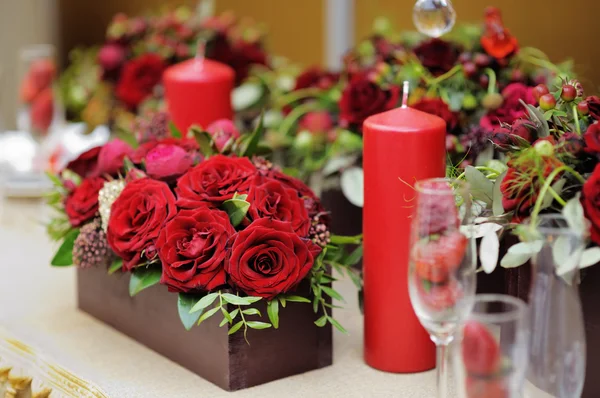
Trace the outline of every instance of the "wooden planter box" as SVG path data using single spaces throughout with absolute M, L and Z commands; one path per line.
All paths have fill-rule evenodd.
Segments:
M 177 307 L 177 294 L 169 293 L 165 286 L 159 285 L 147 289 L 132 298 L 128 294 L 129 276 L 121 274 L 108 275 L 106 270 L 96 269 L 77 270 L 79 308 L 139 342 L 224 389 L 230 391 L 246 388 L 327 366 L 332 364 L 332 331 L 330 325 L 320 328 L 313 324 L 319 316 L 314 313 L 310 304 L 289 302 L 285 309 L 281 308 L 279 329 L 248 330 L 249 346 L 244 340 L 243 333 L 228 334 L 229 326 L 219 327 L 220 317 L 211 318 L 187 332 L 179 319 Z M 266 305 L 256 307 L 266 316 Z

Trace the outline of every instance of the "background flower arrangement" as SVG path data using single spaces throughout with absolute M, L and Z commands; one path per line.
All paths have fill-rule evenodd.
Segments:
M 560 75 L 570 71 L 570 61 L 559 65 L 553 65 L 541 51 L 531 48 L 519 48 L 518 41 L 503 24 L 499 9 L 488 8 L 482 26 L 465 25 L 457 28 L 444 39 L 428 39 L 416 33 L 395 34 L 386 20 L 378 20 L 375 25 L 375 33 L 346 55 L 343 70 L 339 75 L 316 68 L 311 68 L 298 75 L 293 90 L 272 100 L 282 114 L 281 122 L 273 126 L 271 143 L 286 152 L 287 165 L 298 170 L 298 176 L 307 179 L 311 174 L 318 173 L 328 176 L 342 172 L 342 189 L 351 202 L 360 206 L 362 202 L 362 175 L 359 167 L 362 145 L 361 129 L 363 121 L 369 116 L 399 106 L 402 82 L 408 80 L 411 88 L 409 103 L 412 107 L 441 117 L 447 122 L 449 165 L 462 168 L 468 165 L 483 165 L 492 158 L 492 148 L 489 144 L 489 134 L 501 123 L 510 123 L 526 114 L 518 100 L 536 105 L 536 99 L 529 93 L 536 84 L 552 82 Z
M 331 316 L 331 299 L 342 300 L 341 295 L 331 287 L 333 267 L 359 281 L 350 266 L 360 260 L 361 249 L 346 255 L 343 244 L 358 244 L 359 238 L 332 236 L 329 232 L 329 215 L 311 190 L 299 180 L 284 174 L 270 162 L 256 155 L 266 149 L 259 144 L 263 128 L 261 122 L 252 134 L 231 134 L 223 144 L 223 129 L 212 134 L 194 127 L 184 136 L 169 123 L 169 136 L 136 134 L 144 138 L 136 148 L 118 139 L 83 153 L 56 176 L 51 176 L 57 189 L 47 198 L 57 214 L 48 227 L 49 236 L 62 243 L 51 265 L 107 268 L 109 273 L 126 272 L 131 274 L 129 290 L 132 296 L 160 282 L 179 295 L 179 315 L 186 329 L 215 315 L 223 316 L 221 326 L 230 325 L 229 334 L 239 330 L 277 328 L 279 308 L 289 302 L 307 302 L 321 316 L 314 322 L 319 327 L 329 323 L 341 330 L 345 329 Z M 267 321 L 253 304 L 262 300 L 267 302 Z
M 262 65 L 268 68 L 270 62 L 263 46 L 264 35 L 259 27 L 247 20 L 237 20 L 231 13 L 218 16 L 205 15 L 185 7 L 175 9 L 150 16 L 129 17 L 123 14 L 117 14 L 107 29 L 106 41 L 100 48 L 76 49 L 70 54 L 71 64 L 61 77 L 61 91 L 69 119 L 85 121 L 90 128 L 107 123 L 116 123 L 118 127 L 130 130 L 136 113 L 159 107 L 162 98 L 161 81 L 162 73 L 167 66 L 195 57 L 199 40 L 206 42 L 206 57 L 232 66 L 236 74 L 236 85 L 244 81 L 253 65 Z

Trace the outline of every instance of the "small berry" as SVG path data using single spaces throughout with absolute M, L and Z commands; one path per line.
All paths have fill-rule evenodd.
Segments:
M 485 109 L 490 110 L 495 110 L 501 107 L 504 101 L 504 99 L 501 94 L 497 93 L 491 93 L 493 94 L 488 94 L 483 98 L 482 103 Z
M 525 80 L 525 76 L 523 72 L 519 69 L 514 69 L 511 73 L 511 81 L 516 82 L 520 82 Z
M 475 76 L 478 70 L 476 65 L 472 62 L 467 62 L 463 64 L 463 67 L 464 73 L 467 78 L 471 78 Z
M 537 154 L 544 157 L 548 157 L 553 155 L 554 153 L 554 145 L 549 141 L 545 139 L 539 139 L 534 145 L 535 150 Z
M 479 67 L 483 68 L 489 66 L 491 63 L 491 59 L 488 55 L 481 53 L 479 53 L 475 55 L 474 60 L 475 64 Z
M 544 84 L 538 84 L 533 90 L 533 94 L 536 100 L 539 101 L 541 97 L 549 93 L 549 91 L 548 87 Z
M 482 74 L 479 79 L 480 85 L 485 88 L 487 88 L 489 84 L 489 79 L 488 75 L 484 74 Z
M 478 104 L 477 99 L 474 95 L 470 94 L 466 94 L 463 98 L 462 104 L 462 108 L 466 110 L 472 110 L 476 108 Z
M 577 92 L 576 88 L 572 85 L 568 84 L 566 84 L 562 86 L 561 97 L 564 101 L 569 102 L 573 101 L 577 96 Z
M 458 59 L 459 62 L 463 64 L 464 64 L 471 61 L 472 59 L 472 53 L 468 52 L 465 52 L 461 53 Z
M 578 113 L 583 116 L 585 116 L 589 114 L 589 105 L 587 101 L 581 101 L 577 106 Z
M 541 108 L 545 111 L 551 110 L 555 108 L 556 104 L 556 100 L 552 94 L 548 93 L 540 97 L 539 102 Z

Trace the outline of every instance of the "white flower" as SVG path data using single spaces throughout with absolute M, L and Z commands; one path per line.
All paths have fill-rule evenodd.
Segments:
M 119 196 L 123 190 L 126 184 L 124 180 L 113 180 L 105 183 L 103 187 L 99 192 L 99 212 L 101 217 L 102 223 L 102 228 L 106 233 L 107 229 L 112 205 Z

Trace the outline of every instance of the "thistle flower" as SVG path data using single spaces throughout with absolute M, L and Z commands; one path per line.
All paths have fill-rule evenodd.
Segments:
M 101 226 L 103 231 L 106 232 L 108 227 L 108 223 L 110 218 L 111 207 L 114 202 L 119 196 L 126 184 L 124 180 L 113 180 L 105 183 L 103 187 L 99 192 L 99 211 L 101 218 L 102 222 Z
M 111 262 L 113 255 L 106 238 L 106 233 L 102 230 L 100 219 L 96 219 L 82 227 L 79 234 L 74 243 L 73 254 L 73 263 L 80 268 L 107 267 Z

